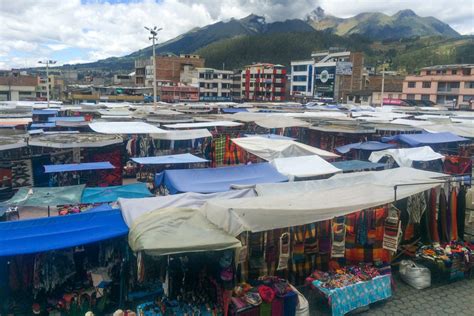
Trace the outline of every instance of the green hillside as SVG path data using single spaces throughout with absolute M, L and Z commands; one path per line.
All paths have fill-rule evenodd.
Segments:
M 344 48 L 348 50 L 364 52 L 366 57 L 366 65 L 375 64 L 378 60 L 387 59 L 392 59 L 392 69 L 410 73 L 414 72 L 422 67 L 439 64 L 462 63 L 474 63 L 474 36 L 468 36 L 448 39 L 444 37 L 414 38 L 391 41 L 371 41 L 358 35 L 353 35 L 341 37 L 328 32 L 314 31 L 315 32 L 297 33 L 268 34 L 251 36 L 242 36 L 220 41 L 195 51 L 206 59 L 206 66 L 210 67 L 221 68 L 224 62 L 226 69 L 236 69 L 254 62 L 266 62 L 287 65 L 293 60 L 309 59 L 312 51 L 326 50 L 332 47 Z

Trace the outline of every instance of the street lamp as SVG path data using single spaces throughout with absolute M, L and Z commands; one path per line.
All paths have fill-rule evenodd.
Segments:
M 43 61 L 39 61 L 38 63 L 41 64 L 45 64 L 46 66 L 46 75 L 47 79 L 46 80 L 47 98 L 47 106 L 49 109 L 50 105 L 50 100 L 49 83 L 49 66 L 50 64 L 54 64 L 58 61 L 52 60 L 47 60 Z
M 149 31 L 151 35 L 148 40 L 152 40 L 153 61 L 153 103 L 154 109 L 156 112 L 157 105 L 156 101 L 157 97 L 157 93 L 156 72 L 156 67 L 155 46 L 155 41 L 157 40 L 157 36 L 158 32 L 162 30 L 162 28 L 157 28 L 157 26 L 152 27 L 154 28 L 145 27 L 145 29 Z
M 385 72 L 385 65 L 386 63 L 390 64 L 391 62 L 391 60 L 389 59 L 387 60 L 382 61 L 382 78 L 381 91 L 381 95 L 380 106 L 383 107 L 384 94 L 384 90 Z

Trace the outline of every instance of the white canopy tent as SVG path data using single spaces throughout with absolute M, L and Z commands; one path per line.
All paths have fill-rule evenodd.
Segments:
M 280 173 L 286 176 L 291 180 L 298 178 L 312 177 L 333 174 L 343 172 L 326 161 L 320 157 L 316 155 L 311 155 L 309 156 L 292 157 L 284 158 L 280 158 L 274 159 L 271 163 L 278 171 Z
M 170 124 L 164 125 L 165 127 L 173 129 L 188 128 L 196 128 L 217 127 L 234 127 L 242 125 L 243 124 L 235 122 L 229 121 L 209 121 L 209 122 L 187 123 Z
M 147 123 L 141 122 L 100 122 L 90 123 L 89 125 L 92 130 L 98 133 L 109 134 L 149 134 L 166 133 L 167 131 L 154 126 Z
M 207 202 L 200 210 L 207 219 L 230 234 L 236 236 L 245 231 L 257 232 L 306 224 L 319 221 L 328 220 L 338 216 L 342 216 L 356 211 L 386 204 L 394 201 L 394 185 L 393 181 L 400 179 L 400 182 L 395 184 L 412 184 L 407 186 L 401 186 L 397 188 L 397 198 L 402 199 L 440 185 L 439 180 L 433 178 L 446 176 L 444 174 L 429 172 L 407 168 L 398 168 L 384 171 L 367 172 L 362 176 L 358 174 L 337 175 L 331 179 L 288 183 L 276 186 L 270 184 L 271 189 L 265 189 L 266 185 L 257 185 L 258 197 L 232 200 L 215 199 Z M 414 185 L 415 183 L 433 183 Z M 270 196 L 264 193 L 270 191 Z
M 312 124 L 309 123 L 292 117 L 291 117 L 276 115 L 272 115 L 270 116 L 266 116 L 262 118 L 255 120 L 255 124 L 256 124 L 261 127 L 269 129 L 276 128 L 300 127 L 306 127 Z
M 411 167 L 414 161 L 431 161 L 439 159 L 444 159 L 444 156 L 440 154 L 435 152 L 431 147 L 427 146 L 422 147 L 408 148 L 390 149 L 379 151 L 372 152 L 369 158 L 370 161 L 375 163 L 380 161 L 384 157 L 390 157 L 394 159 L 397 164 L 401 167 Z
M 130 247 L 134 252 L 143 251 L 150 255 L 157 256 L 169 255 L 178 253 L 212 251 L 216 251 L 235 248 L 239 248 L 241 245 L 240 241 L 220 229 L 211 223 L 196 209 L 182 209 L 171 208 L 145 214 L 138 219 L 130 229 L 128 239 Z
M 225 192 L 213 193 L 209 194 L 193 193 L 193 192 L 171 195 L 146 198 L 136 199 L 129 199 L 119 198 L 118 201 L 124 220 L 129 227 L 132 227 L 135 221 L 141 216 L 153 211 L 158 211 L 165 208 L 199 208 L 207 201 L 211 199 L 233 199 L 247 197 L 255 197 L 257 193 L 252 189 L 243 189 L 241 190 L 233 190 Z
M 339 155 L 314 147 L 291 140 L 277 139 L 272 139 L 256 136 L 254 137 L 235 138 L 231 140 L 240 147 L 256 156 L 269 161 L 279 158 L 295 157 L 312 155 L 316 155 L 326 159 L 337 158 Z
M 194 129 L 192 130 L 178 130 L 168 131 L 165 133 L 155 134 L 151 134 L 150 136 L 155 139 L 172 140 L 188 140 L 195 139 L 199 138 L 212 137 L 212 134 L 206 129 Z

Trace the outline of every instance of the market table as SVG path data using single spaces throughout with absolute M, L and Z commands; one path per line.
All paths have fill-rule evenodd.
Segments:
M 330 289 L 322 287 L 322 282 L 318 280 L 313 281 L 311 284 L 314 289 L 318 291 L 326 297 L 332 310 L 332 315 L 335 316 L 343 315 L 351 311 L 361 307 L 366 306 L 372 303 L 389 298 L 392 294 L 391 285 L 391 275 L 384 275 L 382 276 L 378 276 L 368 281 L 360 282 L 340 288 Z

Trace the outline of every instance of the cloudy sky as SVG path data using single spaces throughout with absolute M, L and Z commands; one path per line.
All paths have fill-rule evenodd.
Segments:
M 75 63 L 93 61 L 113 56 L 122 56 L 149 45 L 148 37 L 143 25 L 156 25 L 164 28 L 160 35 L 159 42 L 170 39 L 195 27 L 203 26 L 221 20 L 244 17 L 251 13 L 265 16 L 267 21 L 284 20 L 290 18 L 301 18 L 320 5 L 327 13 L 341 17 L 349 17 L 362 12 L 377 11 L 392 14 L 401 9 L 409 8 L 422 16 L 433 16 L 449 24 L 461 34 L 474 34 L 474 0 L 427 0 L 423 1 L 405 0 L 220 0 L 0 0 L 0 70 L 15 67 L 36 66 L 38 60 L 48 57 L 61 63 Z

